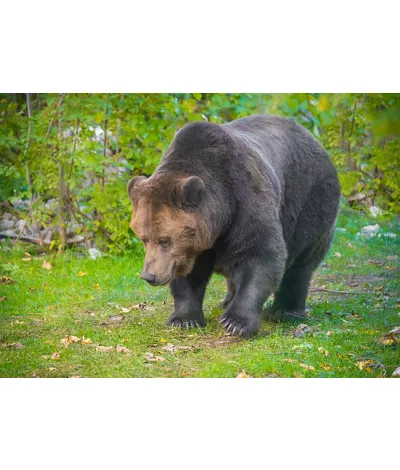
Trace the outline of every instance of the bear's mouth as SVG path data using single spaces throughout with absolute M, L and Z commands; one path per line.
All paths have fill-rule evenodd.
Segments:
M 175 276 L 176 270 L 175 264 L 174 263 L 172 270 L 171 269 L 171 273 L 164 281 L 164 279 L 156 283 L 155 286 L 163 286 L 168 284 L 172 281 Z

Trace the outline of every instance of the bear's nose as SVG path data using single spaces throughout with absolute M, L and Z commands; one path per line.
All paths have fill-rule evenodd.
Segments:
M 155 283 L 155 275 L 152 274 L 147 272 L 142 272 L 141 274 L 141 278 L 146 281 L 151 285 L 154 285 Z

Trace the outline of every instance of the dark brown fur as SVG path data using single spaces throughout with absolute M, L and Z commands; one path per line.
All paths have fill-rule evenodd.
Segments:
M 136 177 L 128 184 L 128 191 L 133 204 L 132 229 L 146 243 L 146 257 L 142 277 L 153 285 L 169 283 L 176 307 L 167 324 L 175 326 L 201 326 L 205 323 L 202 306 L 206 286 L 213 270 L 224 274 L 228 281 L 228 295 L 222 304 L 226 309 L 220 320 L 227 331 L 244 336 L 255 334 L 259 330 L 263 303 L 274 292 L 275 300 L 271 311 L 273 316 L 287 318 L 304 315 L 305 303 L 311 276 L 329 248 L 337 215 L 340 192 L 336 171 L 318 141 L 305 129 L 293 121 L 271 116 L 253 116 L 222 125 L 201 122 L 189 124 L 179 131 L 151 178 Z

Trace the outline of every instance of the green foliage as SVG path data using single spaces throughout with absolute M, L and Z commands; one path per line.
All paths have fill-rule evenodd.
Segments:
M 0 94 L 0 201 L 14 201 L 18 199 L 33 199 L 30 218 L 44 225 L 79 224 L 81 233 L 95 237 L 96 244 L 115 252 L 119 252 L 131 246 L 134 240 L 128 228 L 130 205 L 126 195 L 126 185 L 131 176 L 138 174 L 151 175 L 177 130 L 187 122 L 199 120 L 221 123 L 256 113 L 272 113 L 293 118 L 310 130 L 329 152 L 339 171 L 343 194 L 348 198 L 362 192 L 368 205 L 377 204 L 387 212 L 400 213 L 400 144 L 398 139 L 400 124 L 400 102 L 398 94 L 323 94 L 319 93 L 275 94 L 230 93 L 226 94 L 194 93 L 132 94 L 28 94 Z M 49 199 L 56 199 L 62 209 L 56 218 L 43 207 Z M 28 118 L 28 100 L 31 112 Z

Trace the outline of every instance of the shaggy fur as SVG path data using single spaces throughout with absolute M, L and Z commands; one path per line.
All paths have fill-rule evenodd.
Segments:
M 205 324 L 202 306 L 205 289 L 213 271 L 221 273 L 227 278 L 228 293 L 222 304 L 225 309 L 220 321 L 229 333 L 245 336 L 255 335 L 259 330 L 263 304 L 271 294 L 275 293 L 275 299 L 269 317 L 279 319 L 304 316 L 306 299 L 312 274 L 324 257 L 330 245 L 339 206 L 340 190 L 336 171 L 330 161 L 328 154 L 308 131 L 294 121 L 274 116 L 251 116 L 222 125 L 200 122 L 188 124 L 178 132 L 155 172 L 150 178 L 136 177 L 128 184 L 128 191 L 133 204 L 132 228 L 147 246 L 145 265 L 142 277 L 154 285 L 169 283 L 176 307 L 167 324 L 180 327 L 201 326 Z

